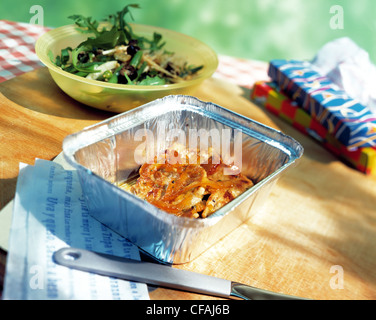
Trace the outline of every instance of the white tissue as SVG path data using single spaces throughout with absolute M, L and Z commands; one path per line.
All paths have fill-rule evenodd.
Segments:
M 321 74 L 326 76 L 343 90 L 346 91 L 349 96 L 358 101 L 376 114 L 376 67 L 370 60 L 369 54 L 349 38 L 346 37 L 335 40 L 326 44 L 319 50 L 312 63 L 318 70 Z

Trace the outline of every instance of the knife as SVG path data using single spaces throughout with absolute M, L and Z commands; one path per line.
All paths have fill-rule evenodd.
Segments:
M 53 258 L 57 264 L 79 270 L 136 282 L 140 282 L 163 287 L 231 299 L 256 300 L 307 300 L 302 298 L 273 292 L 257 288 L 236 282 L 194 272 L 173 268 L 169 266 L 160 264 L 129 259 L 82 249 L 69 247 L 60 249 L 54 253 Z

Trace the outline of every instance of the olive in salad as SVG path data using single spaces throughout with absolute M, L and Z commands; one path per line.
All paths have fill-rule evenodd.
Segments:
M 160 33 L 154 32 L 151 39 L 137 35 L 133 31 L 132 26 L 126 21 L 127 14 L 133 19 L 130 8 L 139 8 L 139 4 L 130 4 L 103 21 L 110 25 L 109 29 L 101 27 L 101 23 L 91 18 L 80 15 L 73 15 L 68 18 L 73 19 L 78 31 L 95 34 L 74 48 L 68 47 L 61 50 L 61 54 L 54 57 L 50 50 L 49 55 L 51 61 L 58 67 L 67 72 L 90 79 L 112 83 L 135 85 L 160 85 L 176 83 L 190 79 L 202 69 L 202 65 L 198 66 L 190 65 L 180 57 L 175 54 L 164 49 L 165 44 Z

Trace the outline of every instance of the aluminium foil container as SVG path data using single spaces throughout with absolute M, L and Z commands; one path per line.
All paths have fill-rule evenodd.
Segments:
M 255 213 L 261 210 L 273 185 L 284 171 L 297 161 L 303 155 L 303 148 L 298 142 L 281 132 L 254 121 L 215 104 L 204 102 L 190 96 L 175 95 L 159 99 L 86 128 L 80 132 L 67 136 L 63 143 L 63 153 L 68 163 L 77 169 L 90 214 L 102 223 L 126 238 L 139 247 L 142 251 L 163 263 L 172 264 L 186 263 L 194 259 L 247 220 Z M 255 185 L 204 220 L 180 217 L 164 212 L 151 204 L 119 188 L 119 184 L 130 179 L 136 175 L 141 164 L 154 155 L 163 151 L 176 142 L 192 145 L 196 138 L 198 146 L 211 146 L 229 161 L 235 163 L 245 175 L 252 179 Z

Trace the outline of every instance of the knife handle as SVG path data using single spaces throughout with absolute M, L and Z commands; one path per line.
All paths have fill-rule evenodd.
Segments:
M 231 289 L 230 298 L 238 298 L 246 300 L 308 300 L 303 298 L 302 298 L 273 292 L 257 288 L 239 283 L 235 282 L 231 282 Z
M 252 300 L 271 300 L 302 299 L 299 298 L 271 292 L 239 283 L 191 272 L 153 263 L 137 261 L 130 259 L 89 251 L 77 248 L 62 248 L 55 252 L 52 259 L 58 264 L 83 271 L 91 272 L 107 276 L 155 285 L 204 294 L 208 294 L 225 298 Z

